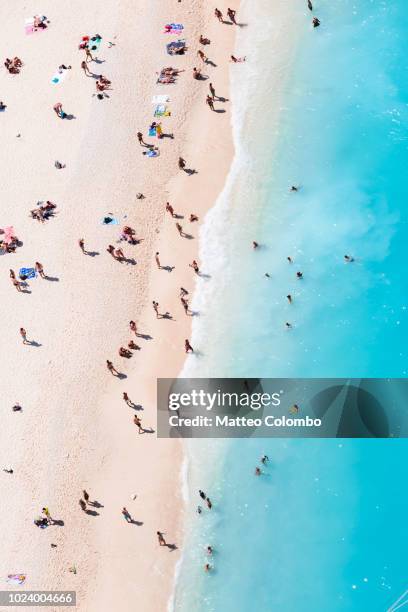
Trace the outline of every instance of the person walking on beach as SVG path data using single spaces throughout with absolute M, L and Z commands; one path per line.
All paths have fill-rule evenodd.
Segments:
M 140 418 L 136 415 L 135 415 L 133 420 L 134 424 L 138 427 L 138 432 L 139 434 L 143 433 L 142 422 Z
M 17 277 L 15 277 L 15 273 L 14 270 L 10 269 L 9 271 L 9 275 L 12 280 L 13 280 Z
M 20 284 L 20 283 L 17 279 L 13 278 L 12 281 L 13 284 L 18 292 L 21 292 L 22 290 Z
M 87 48 L 85 49 L 86 57 L 86 62 L 90 62 L 95 60 L 94 59 L 89 49 Z
M 235 20 L 236 11 L 230 8 L 227 9 L 227 14 L 229 18 L 233 24 L 237 25 L 236 18 Z
M 86 490 L 83 490 L 83 497 L 87 505 L 89 502 L 89 495 Z
M 128 395 L 126 392 L 123 392 L 123 399 L 125 402 L 129 407 L 133 407 L 133 404 Z
M 189 313 L 189 307 L 188 302 L 183 296 L 181 299 L 181 302 L 183 306 L 184 310 L 187 316 Z
M 115 249 L 113 245 L 108 245 L 107 252 L 111 254 L 111 256 L 115 259 L 117 259 L 115 252 Z
M 198 274 L 199 274 L 200 270 L 199 269 L 198 262 L 197 264 L 196 260 L 192 260 L 194 261 L 188 266 L 193 268 L 195 273 Z
M 178 164 L 179 169 L 184 170 L 185 170 L 186 162 L 182 157 L 179 157 Z
M 183 231 L 183 229 L 180 223 L 176 222 L 176 226 L 178 233 L 179 231 L 180 236 L 182 236 L 182 237 L 186 234 Z
M 40 277 L 44 279 L 45 277 L 45 275 L 44 271 L 43 266 L 40 262 L 36 262 L 35 264 L 35 268 L 38 273 L 40 276 Z
M 214 110 L 214 103 L 213 98 L 209 95 L 207 95 L 206 99 L 206 103 L 213 112 Z
M 117 377 L 119 374 L 119 373 L 113 365 L 112 361 L 106 360 L 107 369 L 110 371 L 112 375 L 116 375 Z
M 156 264 L 159 270 L 160 269 L 162 268 L 159 257 L 159 252 L 156 252 L 155 254 L 155 258 Z
M 92 76 L 92 72 L 89 69 L 85 60 L 84 59 L 81 63 L 81 67 L 84 72 L 86 76 Z
M 166 212 L 169 212 L 173 218 L 176 216 L 176 215 L 173 208 L 168 201 L 166 204 Z M 180 160 L 179 162 L 179 168 L 180 166 Z
M 188 291 L 186 290 L 182 287 L 180 287 L 180 297 L 184 297 L 184 296 L 188 295 Z
M 130 321 L 129 324 L 130 329 L 137 337 L 138 335 L 137 330 L 137 326 L 135 322 L 134 321 Z
M 86 252 L 84 244 L 84 239 L 82 238 L 78 240 L 78 243 L 80 248 L 82 252 L 82 253 L 86 254 Z
M 66 117 L 66 113 L 63 111 L 62 107 L 62 103 L 58 102 L 53 107 L 53 109 L 59 118 L 63 119 Z
M 197 56 L 205 63 L 206 63 L 208 59 L 207 57 L 201 49 L 200 48 L 197 52 Z
M 159 303 L 155 301 L 152 301 L 153 308 L 156 314 L 156 318 L 159 318 L 159 314 L 158 310 L 159 306 Z
M 215 8 L 214 15 L 215 13 L 215 17 L 219 20 L 219 22 L 223 23 L 223 15 L 221 11 L 217 8 Z
M 124 518 L 128 523 L 132 523 L 133 521 L 131 516 L 129 512 L 126 508 L 127 507 L 123 507 L 122 512 L 122 514 Z
M 140 132 L 138 132 L 137 135 L 138 141 L 141 146 L 147 146 L 143 139 L 143 134 Z
M 210 81 L 209 85 L 209 89 L 212 97 L 214 101 L 216 97 L 219 98 L 216 96 L 215 89 L 212 83 Z
M 20 329 L 20 334 L 23 340 L 23 344 L 28 344 L 27 338 L 27 334 L 26 330 L 22 327 Z
M 185 352 L 188 353 L 193 353 L 194 351 L 188 339 L 185 339 Z
M 166 542 L 162 532 L 158 531 L 156 532 L 158 539 L 159 545 L 162 546 L 166 546 Z

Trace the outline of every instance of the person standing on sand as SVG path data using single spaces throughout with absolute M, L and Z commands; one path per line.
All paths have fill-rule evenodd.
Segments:
M 236 12 L 236 11 L 230 8 L 228 8 L 227 11 L 228 16 L 233 24 L 238 25 L 235 18 Z
M 207 95 L 206 99 L 206 103 L 213 112 L 214 110 L 214 105 L 213 98 L 209 95 Z
M 139 434 L 143 433 L 142 422 L 140 418 L 136 415 L 135 415 L 133 420 L 134 424 L 138 427 L 138 432 Z
M 176 215 L 173 208 L 168 201 L 166 204 L 166 212 L 169 212 L 173 218 L 176 216 Z M 179 168 L 180 166 L 180 160 L 179 162 Z
M 162 532 L 158 531 L 155 533 L 157 533 L 158 541 L 160 546 L 166 546 L 166 542 Z
M 85 255 L 86 253 L 86 252 L 84 244 L 84 239 L 82 238 L 78 240 L 78 243 L 81 250 Z
M 89 502 L 89 495 L 86 490 L 83 490 L 83 497 L 87 505 Z
M 22 327 L 20 329 L 20 334 L 23 340 L 23 344 L 28 344 L 27 338 L 27 334 L 26 330 Z
M 186 165 L 186 161 L 181 157 L 179 157 L 178 164 L 179 169 L 184 170 Z
M 86 62 L 90 62 L 95 60 L 94 59 L 89 49 L 87 48 L 85 49 L 86 57 Z
M 156 252 L 155 254 L 155 258 L 156 264 L 159 270 L 160 269 L 162 268 L 159 257 L 159 252 Z
M 43 266 L 40 262 L 36 262 L 35 264 L 35 268 L 38 273 L 40 276 L 40 277 L 44 279 L 45 277 L 45 275 L 44 271 Z
M 135 322 L 134 321 L 130 321 L 129 324 L 130 330 L 135 333 L 136 336 L 138 336 L 137 330 L 137 326 Z
M 197 51 L 197 56 L 205 63 L 206 63 L 208 59 L 202 50 L 201 49 Z
M 53 109 L 59 118 L 63 119 L 66 117 L 66 113 L 63 111 L 62 107 L 62 103 L 58 102 L 53 107 Z
M 106 360 L 107 369 L 110 371 L 112 375 L 116 375 L 117 377 L 119 374 L 119 373 L 113 365 L 112 361 Z
M 86 502 L 82 499 L 80 499 L 79 502 L 79 504 L 81 508 L 85 513 L 86 511 Z
M 201 76 L 201 70 L 194 67 L 193 70 L 193 78 L 197 80 L 200 80 Z
M 198 274 L 200 273 L 199 267 L 197 262 L 195 261 L 197 260 L 193 260 L 193 262 L 188 266 L 193 268 L 195 273 Z
M 189 313 L 189 307 L 188 302 L 183 296 L 181 299 L 181 302 L 183 306 L 184 310 L 187 316 Z
M 133 522 L 132 518 L 130 514 L 126 508 L 127 507 L 123 507 L 122 512 L 122 514 L 124 518 L 128 523 L 132 523 Z
M 216 96 L 215 89 L 212 83 L 209 83 L 209 87 L 210 93 L 214 101 L 216 97 L 219 98 L 217 97 L 219 96 Z
M 156 314 L 156 318 L 159 318 L 159 314 L 158 310 L 159 306 L 159 303 L 155 301 L 152 301 L 153 308 Z
M 182 287 L 180 287 L 180 298 L 185 296 L 188 295 L 188 291 L 186 290 Z
M 85 60 L 84 59 L 81 63 L 81 67 L 84 72 L 86 76 L 92 76 L 92 72 L 89 69 Z
M 133 407 L 133 404 L 128 395 L 125 391 L 123 394 L 123 399 L 125 402 L 129 407 Z
M 12 282 L 18 292 L 19 292 L 23 291 L 21 289 L 20 283 L 17 279 L 13 278 L 15 279 L 12 279 Z
M 215 13 L 215 17 L 219 20 L 219 22 L 223 23 L 223 15 L 221 11 L 217 8 L 215 8 L 214 15 Z
M 42 512 L 45 516 L 47 520 L 48 524 L 52 524 L 52 519 L 50 515 L 50 511 L 49 511 L 48 507 L 43 507 L 42 510 Z
M 185 352 L 187 353 L 191 352 L 192 354 L 194 351 L 188 339 L 185 339 Z
M 113 258 L 116 259 L 115 249 L 113 245 L 108 245 L 107 252 L 110 253 Z
M 178 233 L 179 231 L 180 236 L 183 236 L 184 234 L 183 229 L 180 223 L 176 222 L 176 226 Z
M 13 280 L 17 277 L 15 277 L 15 273 L 11 268 L 9 271 L 9 275 L 12 280 Z
M 141 146 L 147 146 L 143 139 L 143 134 L 140 132 L 138 132 L 137 135 L 138 141 Z

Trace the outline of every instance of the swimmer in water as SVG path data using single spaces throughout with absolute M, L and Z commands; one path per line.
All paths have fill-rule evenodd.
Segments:
M 206 552 L 207 550 L 207 555 L 211 556 L 213 553 L 213 548 L 211 546 L 207 546 Z
M 255 474 L 256 476 L 260 476 L 261 474 L 262 473 L 260 468 L 258 467 L 256 467 L 255 470 Z
M 269 457 L 267 455 L 263 455 L 261 458 L 261 463 L 265 465 L 269 461 Z
M 345 262 L 349 263 L 354 262 L 354 258 L 353 257 L 348 255 L 344 255 L 344 258 Z

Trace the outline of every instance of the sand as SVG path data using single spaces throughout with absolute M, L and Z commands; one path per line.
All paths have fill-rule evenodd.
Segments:
M 1 522 L 2 544 L 0 581 L 13 572 L 27 572 L 26 589 L 75 589 L 80 610 L 164 610 L 171 592 L 175 566 L 182 544 L 182 503 L 179 478 L 182 455 L 181 442 L 156 439 L 155 433 L 139 435 L 132 421 L 135 412 L 121 400 L 125 390 L 138 406 L 143 425 L 155 429 L 155 389 L 157 376 L 177 376 L 184 359 L 184 339 L 189 337 L 191 318 L 185 316 L 178 297 L 180 285 L 193 292 L 197 280 L 188 264 L 197 254 L 198 223 L 190 224 L 186 218 L 193 211 L 201 221 L 221 190 L 233 155 L 230 125 L 230 102 L 215 104 L 226 113 L 211 113 L 204 103 L 209 84 L 192 80 L 191 68 L 202 63 L 196 57 L 198 33 L 207 35 L 213 43 L 204 50 L 218 67 L 204 67 L 219 94 L 228 98 L 228 57 L 233 48 L 235 27 L 220 24 L 213 18 L 213 7 L 200 2 L 93 1 L 64 3 L 43 0 L 41 10 L 52 21 L 47 31 L 25 36 L 24 20 L 37 13 L 39 4 L 29 1 L 0 9 L 3 35 L 0 41 L 1 58 L 18 56 L 25 62 L 19 76 L 0 71 L 0 97 L 8 107 L 0 116 L 3 151 L 0 173 L 2 192 L 1 228 L 12 224 L 23 244 L 16 253 L 0 256 L 0 275 L 3 358 L 1 392 L 3 412 L 0 468 L 13 467 L 13 475 L 2 472 Z M 164 129 L 176 137 L 159 140 L 160 158 L 147 159 L 134 136 L 153 120 L 151 97 L 157 93 L 169 94 L 172 116 L 163 120 Z M 109 77 L 114 85 L 108 100 L 95 98 L 95 79 L 84 75 L 79 66 L 84 54 L 77 49 L 82 34 L 102 34 L 103 43 L 90 69 Z M 123 245 L 124 255 L 135 260 L 135 265 L 115 262 L 106 251 L 107 244 L 116 244 L 121 226 L 129 223 L 143 240 L 136 246 Z M 39 260 L 50 278 L 29 281 L 28 293 L 17 293 L 9 280 L 9 268 L 30 267 Z M 186 57 L 171 57 L 165 54 L 165 43 L 174 38 L 162 32 L 166 22 L 183 22 L 189 47 Z M 129 361 L 118 356 L 117 350 L 131 339 L 128 322 L 135 319 L 141 332 L 152 339 L 134 339 L 140 348 Z M 38 200 L 50 200 L 58 204 L 57 215 L 42 225 L 28 216 Z M 185 69 L 174 86 L 155 85 L 155 72 L 167 65 Z M 163 206 L 170 200 L 192 239 L 181 238 Z M 84 487 L 100 505 L 93 516 L 84 514 L 77 505 Z M 45 504 L 59 523 L 42 531 L 32 524 Z M 51 77 L 61 63 L 73 66 L 60 85 L 51 85 Z M 157 320 L 150 304 L 154 298 L 174 318 Z M 199 173 L 189 177 L 176 167 L 179 154 Z M 51 108 L 58 101 L 75 119 L 59 120 Z M 159 529 L 178 549 L 159 548 L 155 533 Z M 18 330 L 22 325 L 38 346 L 23 346 Z M 116 379 L 105 368 L 107 358 L 128 378 Z M 121 225 L 105 227 L 100 220 L 112 212 Z M 173 271 L 157 270 L 153 253 L 158 251 L 163 265 L 174 266 Z M 125 505 L 138 523 L 127 524 L 120 513 Z M 81 236 L 94 256 L 84 256 L 76 243 Z M 10 408 L 19 401 L 24 411 L 15 414 Z M 54 160 L 65 163 L 67 168 L 56 170 Z M 217 5 L 226 12 L 226 1 Z M 67 570 L 75 565 L 76 576 Z

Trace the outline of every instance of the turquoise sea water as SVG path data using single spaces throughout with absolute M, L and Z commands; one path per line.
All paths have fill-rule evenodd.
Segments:
M 226 187 L 203 232 L 202 268 L 212 277 L 198 287 L 195 304 L 200 313 L 194 326 L 193 346 L 198 346 L 202 356 L 187 363 L 184 375 L 263 377 L 284 376 L 405 377 L 407 368 L 407 285 L 406 262 L 408 184 L 405 178 L 408 161 L 408 12 L 403 1 L 335 0 L 313 3 L 323 25 L 315 31 L 310 26 L 311 16 L 301 0 L 242 2 L 242 12 L 248 25 L 238 36 L 237 50 L 248 54 L 248 62 L 233 78 L 233 100 L 242 92 L 232 115 L 238 154 Z M 190 443 L 190 493 L 187 544 L 176 591 L 175 610 L 205 612 L 258 611 L 385 611 L 408 587 L 405 559 L 408 541 L 404 527 L 407 507 L 402 473 L 408 450 L 405 440 L 237 440 L 226 442 Z M 214 511 L 195 516 L 198 487 L 206 489 L 215 503 Z M 214 572 L 207 576 L 203 571 L 205 545 L 215 546 Z M 266 476 L 254 478 L 253 470 L 263 452 L 271 458 Z M 293 51 L 279 60 L 274 44 L 286 40 Z M 253 253 L 250 241 L 258 240 L 262 248 Z M 356 258 L 352 264 L 343 263 L 344 253 Z M 292 183 L 301 187 L 297 193 L 288 192 Z M 295 280 L 298 269 L 305 275 L 302 281 Z M 293 305 L 287 304 L 286 294 L 293 295 Z M 285 330 L 287 320 L 294 328 Z

